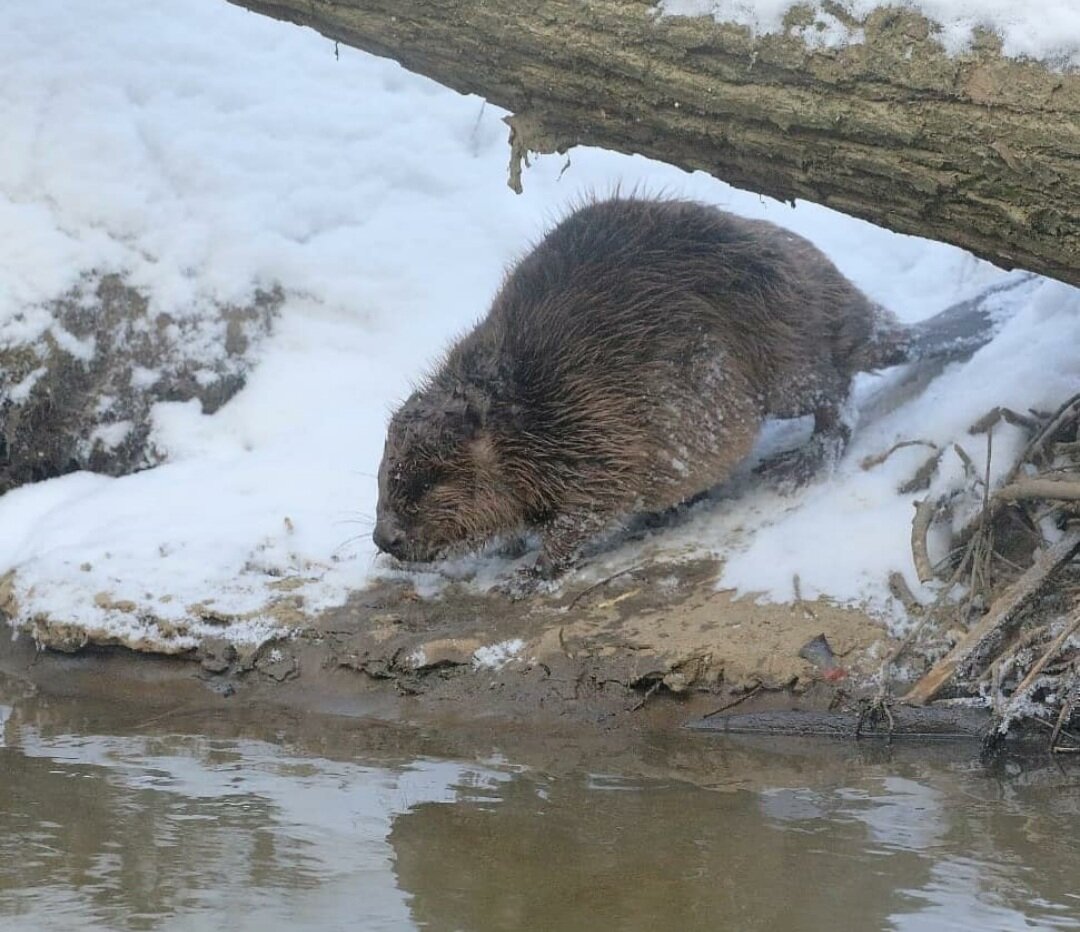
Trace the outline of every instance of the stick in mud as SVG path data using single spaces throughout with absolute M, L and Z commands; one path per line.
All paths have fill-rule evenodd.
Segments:
M 704 720 L 720 714 L 738 706 L 756 695 L 764 689 L 764 685 L 759 682 L 749 690 L 741 695 L 713 710 L 704 714 L 701 718 Z
M 596 590 L 605 586 L 614 580 L 623 576 L 631 574 L 642 569 L 642 565 L 638 564 L 612 574 L 588 586 L 575 595 L 565 609 L 568 612 L 575 608 L 578 603 L 587 595 Z

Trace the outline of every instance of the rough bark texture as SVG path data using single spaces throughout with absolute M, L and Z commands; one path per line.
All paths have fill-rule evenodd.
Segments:
M 551 152 L 582 144 L 644 154 L 782 199 L 805 198 L 904 232 L 950 241 L 1006 267 L 1021 266 L 1080 285 L 1080 73 L 1052 73 L 1038 63 L 1004 60 L 995 37 L 983 34 L 970 53 L 949 59 L 932 39 L 928 22 L 906 10 L 877 10 L 862 24 L 866 42 L 837 50 L 811 50 L 796 36 L 751 37 L 745 29 L 703 18 L 657 18 L 650 0 L 229 0 L 254 11 L 309 26 L 342 43 L 396 59 L 407 68 L 511 110 L 511 183 L 519 186 L 521 161 L 528 151 Z M 789 25 L 806 25 L 807 10 L 789 12 Z

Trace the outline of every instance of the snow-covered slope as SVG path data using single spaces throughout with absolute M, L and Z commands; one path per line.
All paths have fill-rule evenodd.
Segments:
M 149 296 L 152 310 L 184 314 L 205 304 L 249 301 L 256 288 L 281 284 L 287 299 L 246 388 L 217 414 L 204 417 L 194 403 L 157 405 L 154 441 L 170 460 L 156 469 L 114 480 L 80 473 L 16 490 L 0 499 L 0 575 L 13 568 L 21 622 L 41 613 L 135 642 L 143 639 L 183 646 L 209 631 L 257 641 L 281 619 L 266 607 L 313 610 L 339 602 L 383 567 L 368 538 L 386 417 L 443 345 L 484 312 L 505 268 L 583 191 L 637 186 L 697 198 L 785 224 L 816 241 L 863 289 L 908 320 L 921 319 L 1004 275 L 956 249 L 893 234 L 810 205 L 789 207 L 648 161 L 596 151 L 574 151 L 567 171 L 561 158 L 540 159 L 517 197 L 505 186 L 506 130 L 496 109 L 408 74 L 392 63 L 342 49 L 314 34 L 241 11 L 219 0 L 185 2 L 8 0 L 0 30 L 0 340 L 26 338 L 39 308 L 91 271 L 119 273 Z M 1048 406 L 1080 387 L 1080 300 L 1076 291 L 1050 282 L 1023 289 L 1022 308 L 998 340 L 903 407 L 864 426 L 838 475 L 788 500 L 754 489 L 701 515 L 660 542 L 671 551 L 710 550 L 729 556 L 726 584 L 786 597 L 797 573 L 805 595 L 820 592 L 885 608 L 887 570 L 910 571 L 906 540 L 912 499 L 894 493 L 919 453 L 900 453 L 877 471 L 862 473 L 856 460 L 908 435 L 948 441 L 993 404 Z M 864 397 L 882 382 L 867 378 Z

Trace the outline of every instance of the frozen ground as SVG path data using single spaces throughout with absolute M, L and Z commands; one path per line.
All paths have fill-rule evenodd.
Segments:
M 13 568 L 20 623 L 40 614 L 106 631 L 130 642 L 170 640 L 178 647 L 234 617 L 226 632 L 237 640 L 261 638 L 273 623 L 266 606 L 287 597 L 311 610 L 338 603 L 383 567 L 368 540 L 386 415 L 445 343 L 483 313 L 504 269 L 582 191 L 635 187 L 693 197 L 787 225 L 817 242 L 853 280 L 908 321 L 922 318 L 982 288 L 1005 274 L 952 248 L 889 233 L 811 205 L 787 206 L 646 160 L 588 150 L 540 161 L 529 172 L 523 197 L 505 187 L 506 130 L 496 109 L 411 75 L 393 64 L 341 48 L 310 32 L 252 15 L 219 0 L 185 2 L 8 0 L 0 27 L 0 340 L 26 337 L 40 307 L 90 271 L 118 272 L 149 295 L 152 310 L 181 314 L 214 302 L 245 302 L 257 287 L 280 283 L 288 298 L 248 387 L 214 416 L 203 416 L 196 405 L 160 404 L 155 411 L 155 441 L 170 457 L 161 467 L 117 480 L 80 473 L 17 490 L 0 499 L 0 575 Z M 724 584 L 785 599 L 798 573 L 804 597 L 822 593 L 887 612 L 886 575 L 897 569 L 913 580 L 907 542 L 913 497 L 895 493 L 920 460 L 919 450 L 902 451 L 874 472 L 859 471 L 858 460 L 908 436 L 951 442 L 992 405 L 1049 407 L 1080 388 L 1080 291 L 1040 280 L 1020 290 L 1016 316 L 996 341 L 894 412 L 865 421 L 837 474 L 786 500 L 753 488 L 648 545 L 668 553 L 715 551 L 728 559 Z M 192 623 L 179 638 L 157 625 L 213 615 L 219 623 Z M 888 374 L 861 382 L 864 402 L 896 377 Z M 946 460 L 939 483 L 956 479 L 960 463 Z M 1003 466 L 1011 427 L 997 438 Z M 486 560 L 480 577 L 506 567 Z M 633 559 L 630 549 L 606 559 Z

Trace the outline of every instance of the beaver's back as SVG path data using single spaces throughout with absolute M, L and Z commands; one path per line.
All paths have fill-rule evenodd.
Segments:
M 704 343 L 718 348 L 762 401 L 767 413 L 786 417 L 806 413 L 809 394 L 845 392 L 852 373 L 875 363 L 866 356 L 884 314 L 851 285 L 816 247 L 793 233 L 766 222 L 741 218 L 692 202 L 632 199 L 613 199 L 583 206 L 558 225 L 509 275 L 493 305 L 485 327 L 490 346 L 521 392 L 535 399 L 583 377 L 635 398 L 655 394 L 657 383 L 680 378 L 682 361 L 699 355 Z

